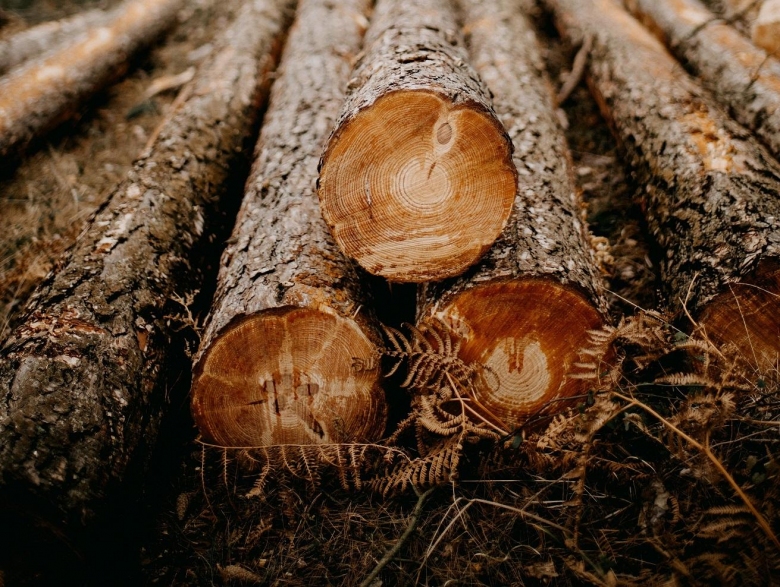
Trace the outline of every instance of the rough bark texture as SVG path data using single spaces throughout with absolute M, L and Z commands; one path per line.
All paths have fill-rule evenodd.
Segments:
M 661 268 L 672 306 L 678 308 L 683 300 L 694 315 L 700 315 L 708 305 L 719 305 L 731 284 L 758 278 L 780 253 L 780 166 L 757 141 L 713 106 L 657 40 L 613 0 L 547 0 L 554 10 L 561 33 L 576 45 L 588 34 L 594 37 L 588 78 L 591 89 L 624 149 L 640 183 L 645 185 L 644 204 L 649 229 L 663 250 Z M 757 330 L 751 334 L 777 351 L 777 332 Z M 777 294 L 770 289 L 766 303 L 778 315 Z M 739 346 L 749 346 L 749 341 L 732 341 Z
M 369 271 L 393 281 L 420 282 L 458 275 L 477 260 L 498 236 L 511 210 L 515 180 L 510 158 L 511 144 L 492 110 L 490 95 L 469 64 L 449 0 L 422 0 L 414 2 L 378 1 L 366 38 L 366 49 L 352 76 L 349 94 L 322 159 L 319 192 L 323 214 L 341 248 Z
M 79 13 L 71 17 L 51 22 L 44 23 L 18 33 L 0 42 L 0 76 L 28 60 L 66 43 L 73 43 L 80 37 L 85 36 L 90 28 L 103 26 L 113 17 L 115 11 L 110 12 L 96 9 Z
M 287 44 L 257 148 L 256 157 L 234 231 L 222 258 L 216 294 L 200 347 L 193 384 L 193 413 L 205 440 L 228 446 L 347 441 L 382 436 L 386 411 L 375 358 L 378 336 L 372 323 L 367 296 L 355 266 L 341 254 L 321 217 L 315 188 L 319 155 L 342 105 L 353 59 L 360 49 L 369 5 L 366 0 L 352 0 L 332 4 L 325 0 L 307 0 L 302 2 Z M 338 431 L 333 422 L 341 408 L 344 420 L 352 420 L 353 408 L 368 408 L 358 429 Z M 328 395 L 341 393 L 334 385 L 344 375 L 352 380 L 343 382 L 353 396 L 327 400 Z M 353 374 L 353 358 L 368 368 Z M 296 416 L 306 424 L 296 432 Z M 308 390 L 299 401 L 300 384 Z M 289 401 L 280 399 L 282 394 L 296 395 Z M 346 360 L 348 373 L 338 372 Z M 233 412 L 225 418 L 217 412 Z M 267 367 L 271 372 L 254 373 Z
M 472 62 L 494 95 L 494 107 L 514 143 L 514 163 L 518 171 L 518 186 L 512 215 L 500 238 L 478 264 L 461 277 L 422 288 L 418 306 L 418 320 L 436 317 L 449 323 L 464 336 L 461 357 L 488 365 L 500 379 L 498 387 L 478 390 L 479 400 L 513 429 L 551 400 L 582 393 L 587 381 L 566 378 L 568 372 L 579 358 L 579 350 L 587 344 L 587 330 L 600 327 L 607 310 L 602 284 L 583 219 L 583 206 L 571 177 L 571 160 L 554 113 L 552 92 L 543 72 L 538 45 L 529 23 L 511 0 L 460 0 Z M 515 364 L 515 369 L 497 363 L 500 358 Z M 535 396 L 531 402 L 523 394 Z
M 765 0 L 762 4 L 757 17 L 752 27 L 752 39 L 755 44 L 780 60 L 780 0 Z
M 0 80 L 0 158 L 15 149 L 24 148 L 34 137 L 48 130 L 78 110 L 84 100 L 121 75 L 135 52 L 152 42 L 174 23 L 177 12 L 185 4 L 183 0 L 133 0 L 126 3 L 111 22 L 90 32 L 85 38 L 74 45 L 68 45 L 55 53 L 33 62 Z
M 74 528 L 100 510 L 103 500 L 120 485 L 130 463 L 143 462 L 165 408 L 165 366 L 176 340 L 166 313 L 171 312 L 170 298 L 185 295 L 197 287 L 198 267 L 207 243 L 208 228 L 227 181 L 251 133 L 275 58 L 287 17 L 286 2 L 257 0 L 246 3 L 222 38 L 214 55 L 201 69 L 191 95 L 161 130 L 159 138 L 100 210 L 64 261 L 33 294 L 27 316 L 0 351 L 0 473 L 3 489 L 54 507 L 55 523 L 73 524 Z
M 624 0 L 632 13 L 658 35 L 681 61 L 687 69 L 699 78 L 721 103 L 728 107 L 735 119 L 752 130 L 774 153 L 776 157 L 780 157 L 780 61 L 768 56 L 766 51 L 756 47 L 732 27 L 718 19 L 697 0 Z

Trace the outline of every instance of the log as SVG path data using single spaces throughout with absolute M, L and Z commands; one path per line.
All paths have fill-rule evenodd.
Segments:
M 780 59 L 780 1 L 776 0 L 764 0 L 752 28 L 752 39 L 755 44 L 763 49 L 768 53 Z
M 767 52 L 755 46 L 732 27 L 720 21 L 697 0 L 625 0 L 626 5 L 633 14 L 659 36 L 690 72 L 696 76 L 730 112 L 735 119 L 753 131 L 780 158 L 780 61 L 767 56 Z
M 213 55 L 201 68 L 190 96 L 161 129 L 158 139 L 136 163 L 127 180 L 117 187 L 69 253 L 32 296 L 25 318 L 0 351 L 0 490 L 52 510 L 52 523 L 76 529 L 99 516 L 112 493 L 118 491 L 130 466 L 142 471 L 166 405 L 168 357 L 181 353 L 182 341 L 170 324 L 171 298 L 185 297 L 198 287 L 199 271 L 209 243 L 209 228 L 214 226 L 220 198 L 225 194 L 228 178 L 240 168 L 241 153 L 256 127 L 259 106 L 267 93 L 267 82 L 280 48 L 280 37 L 289 18 L 288 1 L 257 0 L 244 4 L 235 21 L 222 34 Z
M 79 13 L 71 17 L 40 24 L 15 34 L 6 39 L 0 40 L 0 75 L 4 74 L 32 58 L 42 54 L 66 43 L 73 43 L 75 39 L 84 36 L 91 28 L 103 26 L 110 21 L 116 11 L 110 12 L 98 9 L 94 9 Z
M 49 130 L 77 112 L 81 104 L 90 96 L 121 76 L 135 53 L 152 42 L 175 23 L 175 15 L 186 3 L 182 0 L 128 0 L 110 23 L 94 29 L 83 39 L 39 60 L 30 63 L 0 80 L 0 158 L 25 148 L 33 138 Z
M 310 444 L 376 441 L 384 432 L 387 411 L 377 358 L 380 339 L 372 318 L 370 299 L 354 266 L 341 254 L 321 216 L 315 189 L 318 159 L 344 99 L 353 59 L 360 49 L 369 5 L 368 0 L 303 0 L 289 38 L 256 151 L 256 157 L 234 231 L 222 259 L 215 298 L 196 360 L 192 391 L 192 413 L 204 441 L 226 447 L 258 447 L 285 444 Z
M 467 61 L 449 0 L 423 0 L 412 2 L 378 1 L 366 38 L 366 48 L 350 82 L 351 90 L 322 158 L 318 191 L 323 215 L 342 251 L 370 272 L 396 282 L 423 282 L 458 275 L 479 259 L 499 235 L 511 211 L 515 182 L 510 142 L 492 110 L 489 94 Z
M 549 412 L 566 407 L 565 398 L 586 393 L 592 382 L 570 377 L 581 357 L 579 351 L 588 345 L 588 331 L 604 325 L 607 308 L 601 277 L 595 262 L 583 216 L 583 205 L 573 181 L 570 155 L 556 117 L 552 89 L 545 76 L 538 43 L 529 23 L 514 0 L 460 0 L 472 63 L 494 96 L 494 107 L 513 142 L 518 181 L 513 210 L 506 228 L 484 258 L 463 276 L 421 288 L 418 303 L 418 321 L 441 320 L 461 338 L 460 358 L 467 363 L 485 365 L 491 374 L 475 390 L 476 401 L 490 414 L 500 419 L 503 430 L 511 431 L 542 411 Z
M 731 343 L 756 369 L 775 369 L 780 342 L 780 310 L 777 261 L 780 254 L 780 166 L 756 140 L 705 98 L 700 87 L 684 72 L 655 37 L 613 0 L 546 0 L 554 12 L 560 32 L 576 45 L 586 34 L 594 37 L 587 82 L 644 189 L 643 202 L 648 228 L 662 250 L 661 273 L 672 309 L 684 306 L 716 342 Z

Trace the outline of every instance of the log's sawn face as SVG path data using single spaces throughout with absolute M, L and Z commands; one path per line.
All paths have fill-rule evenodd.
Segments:
M 546 410 L 559 411 L 567 405 L 562 400 L 587 393 L 591 381 L 571 377 L 576 362 L 580 360 L 580 351 L 588 346 L 588 330 L 600 328 L 604 319 L 581 293 L 548 279 L 525 279 L 490 283 L 463 291 L 434 315 L 452 329 L 462 341 L 459 356 L 465 363 L 484 365 L 483 375 L 475 390 L 475 400 L 490 413 L 484 415 L 489 419 L 491 415 L 500 418 L 504 430 L 513 430 L 524 424 L 530 417 Z
M 205 441 L 227 447 L 254 447 L 284 444 L 303 444 L 357 442 L 378 439 L 384 431 L 386 416 L 384 393 L 378 384 L 379 368 L 374 345 L 354 322 L 332 313 L 288 306 L 241 319 L 228 326 L 199 362 L 192 393 L 192 407 L 195 421 Z
M 511 151 L 495 118 L 477 108 L 454 104 L 441 95 L 427 91 L 402 91 L 386 94 L 348 123 L 329 152 L 320 177 L 322 213 L 346 255 L 354 258 L 368 271 L 395 281 L 417 282 L 444 278 L 461 273 L 480 258 L 499 235 L 510 213 L 514 196 L 515 176 L 509 164 Z

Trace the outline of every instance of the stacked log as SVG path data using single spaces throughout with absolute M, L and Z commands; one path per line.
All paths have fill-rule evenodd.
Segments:
M 110 22 L 93 30 L 84 38 L 72 45 L 66 45 L 58 51 L 30 63 L 0 80 L 0 157 L 5 157 L 13 151 L 22 149 L 35 137 L 49 130 L 78 111 L 80 105 L 89 97 L 122 75 L 134 54 L 152 42 L 175 23 L 175 16 L 184 5 L 184 0 L 128 0 Z
M 163 126 L 156 141 L 135 165 L 127 180 L 118 186 L 64 260 L 34 293 L 23 321 L 0 351 L 0 476 L 5 503 L 11 503 L 9 496 L 39 504 L 38 511 L 53 511 L 49 524 L 58 529 L 64 524 L 74 531 L 95 518 L 124 481 L 131 464 L 142 470 L 166 407 L 166 361 L 182 342 L 172 331 L 169 317 L 171 297 L 185 299 L 198 285 L 199 270 L 211 227 L 231 174 L 240 168 L 241 152 L 253 132 L 288 18 L 287 1 L 255 0 L 244 5 L 233 24 L 224 31 L 217 49 L 201 69 L 189 98 Z
M 640 184 L 646 186 L 643 201 L 649 230 L 666 254 L 660 267 L 672 305 L 685 307 L 715 342 L 734 344 L 742 356 L 758 370 L 776 369 L 780 342 L 780 204 L 780 166 L 756 140 L 711 104 L 654 36 L 613 0 L 546 0 L 554 12 L 560 32 L 574 45 L 590 35 L 593 39 L 588 78 L 590 88 L 628 156 Z
M 600 275 L 595 263 L 582 213 L 582 204 L 572 178 L 570 157 L 555 113 L 552 90 L 545 77 L 535 34 L 515 2 L 508 0 L 460 0 L 472 63 L 494 96 L 494 107 L 513 142 L 518 181 L 512 214 L 501 236 L 480 263 L 460 277 L 422 288 L 418 304 L 418 321 L 437 319 L 449 325 L 461 340 L 460 357 L 467 363 L 484 365 L 490 372 L 475 390 L 476 405 L 486 408 L 485 418 L 497 417 L 503 430 L 513 430 L 545 408 L 562 409 L 566 398 L 586 393 L 591 381 L 568 377 L 582 358 L 579 351 L 588 345 L 588 331 L 603 326 L 607 309 Z
M 635 16 L 657 34 L 690 71 L 701 80 L 717 99 L 727 107 L 736 120 L 750 129 L 780 158 L 780 61 L 767 55 L 767 51 L 758 48 L 731 26 L 719 20 L 697 0 L 625 0 L 627 6 Z
M 323 215 L 342 251 L 370 272 L 396 282 L 424 282 L 458 275 L 479 259 L 499 235 L 510 215 L 515 189 L 515 172 L 511 160 L 511 144 L 492 110 L 488 92 L 469 64 L 454 17 L 454 11 L 448 0 L 421 0 L 413 2 L 378 1 L 366 38 L 366 48 L 350 83 L 351 90 L 322 158 L 318 189 Z
M 318 159 L 343 102 L 352 62 L 360 49 L 369 2 L 365 0 L 345 0 L 335 5 L 324 0 L 303 0 L 289 38 L 256 151 L 256 158 L 233 235 L 222 259 L 216 294 L 197 358 L 192 389 L 192 411 L 203 441 L 227 447 L 254 447 L 375 441 L 383 435 L 387 411 L 377 358 L 380 341 L 368 295 L 355 267 L 342 255 L 322 219 L 315 189 Z
M 0 42 L 0 76 L 30 59 L 53 49 L 86 34 L 90 28 L 104 26 L 113 16 L 112 12 L 96 9 L 78 13 L 71 17 L 41 24 L 20 32 Z

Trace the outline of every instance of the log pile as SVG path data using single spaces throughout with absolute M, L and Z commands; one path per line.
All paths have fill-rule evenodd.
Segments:
M 595 403 L 612 418 L 638 402 L 602 387 L 614 354 L 599 347 L 616 329 L 577 183 L 556 99 L 526 5 L 510 0 L 377 0 L 299 0 L 247 1 L 135 165 L 60 264 L 34 294 L 22 322 L 0 349 L 0 495 L 29 501 L 55 529 L 89 525 L 135 463 L 145 461 L 166 408 L 163 388 L 176 341 L 166 308 L 203 286 L 205 248 L 224 246 L 212 301 L 193 360 L 191 411 L 201 444 L 234 454 L 294 446 L 309 469 L 305 448 L 347 444 L 403 454 L 408 464 L 378 473 L 367 485 L 387 489 L 455 481 L 466 430 L 476 431 L 474 445 L 486 438 L 519 444 L 532 435 L 539 451 L 587 436 L 588 451 L 598 431 L 586 416 L 566 439 L 554 438 Z M 544 0 L 564 41 L 581 50 L 577 61 L 639 187 L 648 231 L 657 244 L 666 311 L 702 332 L 707 349 L 728 349 L 761 378 L 778 370 L 780 338 L 780 65 L 695 0 Z M 134 51 L 163 32 L 183 4 L 178 0 L 138 0 L 118 7 L 110 21 L 70 45 L 17 68 L 0 80 L 0 156 L 19 151 L 111 79 Z M 372 285 L 376 280 L 416 284 L 416 311 L 409 341 L 378 322 Z M 214 223 L 252 145 L 255 151 L 232 234 L 226 243 L 214 242 Z M 413 412 L 393 430 L 394 395 L 384 391 L 383 367 L 405 364 Z M 360 487 L 363 462 L 328 463 L 356 480 L 342 487 Z M 440 454 L 418 439 L 427 431 L 444 438 Z M 779 544 L 765 518 L 745 500 L 772 544 Z M 584 488 L 587 457 L 572 469 Z M 415 426 L 416 450 L 398 432 Z

